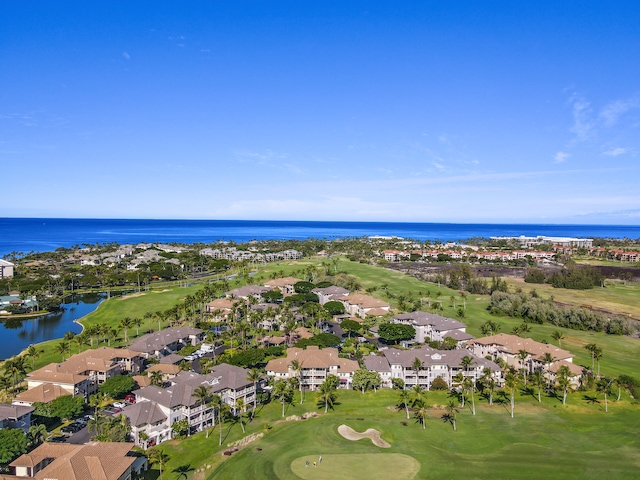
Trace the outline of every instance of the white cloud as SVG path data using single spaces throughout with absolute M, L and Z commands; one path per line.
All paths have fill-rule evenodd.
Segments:
M 560 151 L 556 153 L 554 157 L 556 163 L 561 163 L 571 156 L 571 154 L 561 151 Z
M 600 117 L 603 119 L 605 126 L 612 126 L 617 123 L 620 117 L 629 111 L 640 108 L 640 97 L 636 96 L 625 100 L 617 100 L 605 105 L 600 113 Z
M 445 166 L 440 163 L 434 161 L 430 163 L 435 167 L 440 170 L 444 170 L 445 168 Z
M 578 97 L 574 97 L 572 107 L 574 122 L 573 126 L 571 128 L 571 132 L 575 134 L 578 140 L 586 140 L 590 135 L 595 125 L 592 119 L 592 111 L 590 103 L 586 99 Z
M 125 52 L 122 53 L 123 58 L 127 59 L 125 60 L 130 60 L 131 57 L 129 53 L 125 51 Z
M 613 148 L 607 151 L 603 152 L 603 154 L 608 156 L 615 157 L 621 155 L 622 155 L 628 152 L 627 149 L 620 147 L 616 147 L 618 148 Z

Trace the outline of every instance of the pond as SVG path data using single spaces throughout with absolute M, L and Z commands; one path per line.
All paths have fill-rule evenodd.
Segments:
M 0 324 L 0 361 L 20 353 L 30 345 L 53 339 L 62 338 L 66 332 L 71 331 L 77 334 L 82 331 L 82 327 L 74 321 L 94 311 L 107 296 L 103 294 L 80 294 L 66 299 L 63 310 L 59 312 L 21 320 L 17 319 L 1 319 Z

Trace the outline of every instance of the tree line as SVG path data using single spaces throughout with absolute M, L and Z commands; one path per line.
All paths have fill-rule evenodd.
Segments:
M 609 334 L 628 335 L 635 331 L 635 327 L 628 319 L 616 317 L 610 319 L 601 313 L 590 309 L 577 307 L 559 307 L 552 300 L 539 297 L 534 291 L 528 294 L 523 292 L 515 293 L 497 291 L 492 293 L 489 304 L 487 308 L 491 314 L 499 316 L 507 316 L 517 318 L 521 318 L 526 322 L 539 324 L 548 323 L 558 326 L 579 330 L 603 331 Z

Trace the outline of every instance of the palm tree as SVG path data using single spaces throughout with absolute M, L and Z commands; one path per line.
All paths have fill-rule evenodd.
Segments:
M 406 416 L 407 420 L 410 418 L 409 413 L 409 405 L 411 401 L 411 396 L 408 390 L 400 390 L 399 393 L 399 407 L 404 407 L 406 412 Z
M 475 381 L 470 377 L 465 377 L 463 383 L 463 389 L 471 394 L 472 406 L 472 414 L 474 415 L 476 414 L 474 396 L 475 385 Z
M 275 398 L 279 398 L 282 406 L 282 416 L 284 419 L 285 409 L 286 397 L 290 394 L 290 383 L 283 379 L 278 379 L 275 383 L 273 387 L 272 393 Z
M 483 370 L 483 375 L 481 380 L 482 384 L 489 394 L 489 405 L 493 405 L 493 394 L 495 390 L 496 386 L 496 381 L 491 371 L 487 366 Z
M 427 392 L 419 385 L 417 384 L 409 391 L 411 402 L 412 407 L 415 407 L 426 400 Z
M 25 363 L 27 358 L 23 356 L 17 356 L 6 361 L 4 367 L 6 374 L 11 376 L 13 381 L 14 386 L 18 383 L 18 379 L 23 377 L 26 373 L 27 367 Z
M 591 371 L 595 370 L 595 353 L 598 348 L 598 347 L 595 343 L 591 343 L 584 346 L 585 349 L 590 352 L 591 356 L 592 364 Z
M 192 397 L 196 398 L 197 405 L 205 405 L 211 396 L 211 387 L 203 385 L 201 385 L 193 390 Z
M 537 387 L 538 391 L 538 402 L 541 403 L 541 391 L 542 387 L 546 385 L 546 380 L 543 375 L 542 370 L 538 369 L 537 368 L 531 376 L 531 379 L 533 383 L 534 386 Z
M 570 385 L 570 370 L 566 365 L 562 365 L 558 370 L 556 377 L 556 382 L 558 386 L 562 389 L 563 393 L 563 405 L 567 404 L 566 403 L 566 399 L 567 395 Z
M 132 325 L 132 321 L 130 317 L 124 317 L 120 322 L 118 326 L 123 329 L 124 337 L 124 341 L 126 345 L 128 342 L 128 330 Z
M 94 417 L 97 416 L 98 412 L 98 408 L 102 402 L 103 398 L 103 394 L 98 393 L 89 396 L 89 403 L 88 401 L 89 406 L 94 408 Z
M 160 478 L 162 479 L 162 470 L 164 465 L 168 462 L 170 458 L 168 454 L 158 448 L 154 448 L 149 451 L 149 458 L 151 463 L 159 465 Z
M 69 346 L 69 342 L 62 340 L 56 347 L 56 351 L 60 352 L 62 357 L 62 361 L 64 362 L 64 357 L 67 350 Z
M 32 425 L 29 429 L 27 433 L 28 445 L 32 448 L 39 445 L 43 442 L 47 432 L 46 426 L 43 424 L 38 424 L 36 425 Z
M 163 375 L 161 371 L 154 371 L 149 374 L 150 381 L 150 384 L 155 386 L 162 387 L 163 383 L 164 383 L 163 379 Z
M 453 378 L 453 380 L 458 387 L 461 391 L 461 407 L 464 408 L 465 402 L 465 398 L 464 383 L 465 377 L 462 372 L 458 372 Z
M 245 406 L 243 397 L 236 400 L 236 413 L 238 418 L 240 422 L 243 433 L 245 433 L 245 429 L 243 421 L 244 411 Z
M 561 342 L 565 337 L 563 333 L 561 331 L 557 330 L 551 334 L 552 339 L 556 340 L 557 341 L 560 348 L 562 348 Z
M 547 377 L 549 381 L 549 390 L 551 387 L 551 380 L 550 369 L 551 365 L 555 360 L 551 353 L 547 352 L 545 352 L 541 358 L 542 362 L 546 365 Z
M 303 402 L 302 376 L 303 363 L 296 359 L 294 359 L 291 363 L 291 368 L 295 373 L 295 374 L 298 379 L 299 390 L 300 396 L 300 404 L 304 403 Z
M 524 382 L 525 388 L 527 384 L 527 372 L 526 361 L 529 356 L 528 352 L 524 349 L 519 350 L 517 357 L 519 358 L 522 367 Z
M 426 425 L 427 413 L 428 408 L 426 402 L 427 401 L 421 400 L 415 405 L 415 412 L 414 414 L 418 420 L 422 423 L 423 429 L 426 429 Z
M 325 413 L 327 413 L 330 406 L 333 409 L 334 404 L 337 399 L 336 389 L 334 385 L 327 379 L 320 385 L 319 392 L 319 397 L 321 402 L 324 403 L 325 409 Z
M 457 424 L 456 426 L 457 415 L 459 411 L 454 401 L 450 399 L 450 401 L 446 407 L 445 407 L 447 412 L 446 416 L 446 420 L 447 419 L 452 423 L 454 431 L 457 431 Z
M 96 437 L 100 437 L 105 429 L 108 423 L 108 421 L 106 417 L 102 415 L 96 414 L 93 419 L 90 419 L 87 426 L 89 433 Z
M 40 352 L 34 345 L 30 345 L 27 350 L 26 352 L 26 356 L 32 359 L 32 370 L 36 369 L 35 368 L 35 360 L 39 357 L 40 353 Z
M 253 382 L 254 388 L 254 397 L 252 413 L 251 418 L 255 417 L 255 412 L 257 405 L 257 385 L 258 381 L 260 381 L 262 377 L 262 373 L 260 369 L 256 368 L 252 368 L 247 374 L 247 381 Z
M 411 364 L 416 376 L 416 385 L 419 385 L 419 373 L 424 364 L 424 362 L 419 359 L 420 358 L 415 357 Z
M 142 324 L 142 319 L 139 317 L 134 317 L 132 320 L 132 325 L 136 327 L 136 337 L 140 336 L 139 335 L 139 329 Z
M 505 376 L 505 387 L 510 393 L 511 417 L 514 418 L 515 394 L 515 390 L 517 387 L 517 378 L 512 372 L 508 372 Z
M 596 347 L 593 353 L 593 357 L 597 364 L 597 375 L 599 378 L 600 374 L 600 361 L 603 355 L 603 352 L 601 347 Z
M 603 393 L 605 402 L 605 412 L 609 413 L 608 412 L 608 395 L 610 395 L 612 390 L 612 384 L 615 379 L 600 378 L 597 384 L 597 391 Z

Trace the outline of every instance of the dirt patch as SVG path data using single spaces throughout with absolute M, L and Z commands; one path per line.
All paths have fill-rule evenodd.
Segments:
M 356 432 L 355 430 L 348 426 L 343 424 L 338 427 L 339 434 L 348 440 L 355 441 L 359 440 L 363 438 L 367 438 L 371 440 L 373 444 L 379 447 L 384 448 L 390 448 L 391 446 L 389 443 L 382 439 L 379 431 L 375 429 L 369 428 L 365 432 L 361 433 Z

